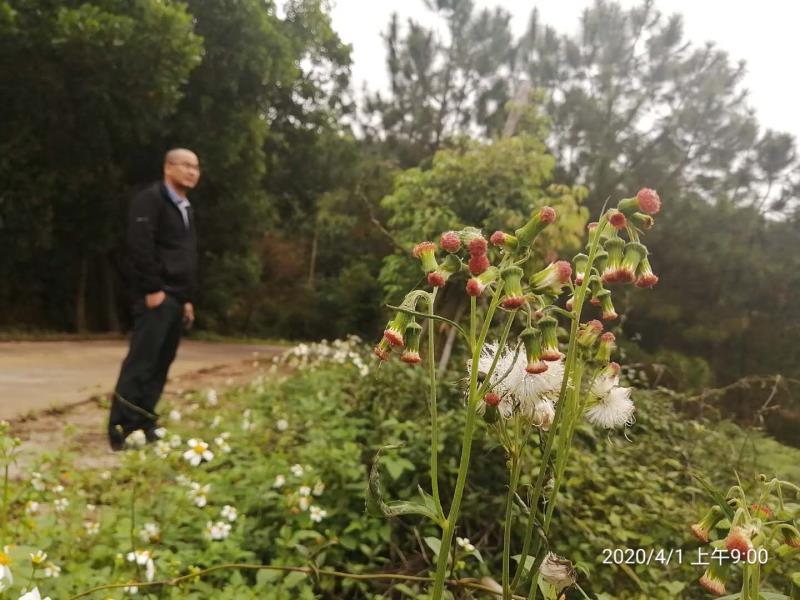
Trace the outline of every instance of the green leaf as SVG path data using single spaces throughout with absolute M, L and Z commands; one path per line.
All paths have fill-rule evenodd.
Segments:
M 441 548 L 441 540 L 438 538 L 430 536 L 425 536 L 424 540 L 426 544 L 433 552 L 437 557 L 439 553 Z

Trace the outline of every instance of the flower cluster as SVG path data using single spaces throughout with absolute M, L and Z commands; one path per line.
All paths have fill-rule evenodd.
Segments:
M 295 368 L 302 368 L 309 369 L 329 363 L 349 365 L 355 368 L 362 377 L 370 374 L 370 368 L 365 359 L 362 340 L 357 335 L 351 335 L 344 339 L 338 339 L 331 342 L 324 340 L 318 343 L 301 343 L 279 356 L 273 359 L 273 363 Z
M 721 596 L 729 594 L 726 585 L 731 579 L 731 570 L 737 566 L 745 568 L 755 564 L 764 565 L 770 558 L 792 556 L 800 549 L 800 505 L 787 501 L 792 493 L 800 498 L 800 488 L 789 483 L 775 479 L 768 481 L 762 477 L 757 503 L 749 502 L 741 486 L 735 486 L 730 489 L 724 503 L 713 505 L 699 521 L 690 526 L 691 534 L 703 544 L 709 544 L 715 557 L 699 580 L 699 584 L 711 594 Z M 753 586 L 752 580 L 748 585 Z

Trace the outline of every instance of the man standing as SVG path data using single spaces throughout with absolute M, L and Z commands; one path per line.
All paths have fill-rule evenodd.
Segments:
M 131 261 L 134 327 L 128 354 L 123 362 L 112 400 L 108 429 L 110 443 L 113 450 L 123 450 L 125 439 L 131 432 L 142 429 L 150 442 L 156 438 L 157 416 L 154 411 L 166 381 L 169 368 L 175 357 L 183 325 L 190 328 L 194 320 L 193 300 L 196 288 L 197 258 L 195 225 L 187 193 L 196 186 L 200 176 L 198 157 L 188 149 L 171 149 L 165 156 L 163 181 L 152 184 L 133 198 L 128 217 L 127 243 Z

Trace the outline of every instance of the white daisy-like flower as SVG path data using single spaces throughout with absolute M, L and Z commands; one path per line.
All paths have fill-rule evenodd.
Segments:
M 539 571 L 543 580 L 557 588 L 558 591 L 576 584 L 575 572 L 570 561 L 551 552 L 549 552 L 539 567 Z
M 40 508 L 40 503 L 35 501 L 28 501 L 25 506 L 25 510 L 26 514 L 34 515 L 38 513 Z
M 284 486 L 286 482 L 286 479 L 284 475 L 278 474 L 280 475 L 277 475 L 273 484 L 274 489 L 275 488 L 280 488 Z
M 181 421 L 182 416 L 180 412 L 176 409 L 174 409 L 170 411 L 169 415 L 169 419 L 174 422 L 178 422 Z
M 310 507 L 309 513 L 311 521 L 319 523 L 328 515 L 326 511 L 315 505 Z
M 235 522 L 238 516 L 237 510 L 234 506 L 226 505 L 221 509 L 220 515 L 224 518 L 231 522 Z
M 134 585 L 128 585 L 123 587 L 123 592 L 130 595 L 134 595 L 138 594 L 138 586 Z
M 46 485 L 40 472 L 33 472 L 31 475 L 31 482 L 30 480 L 31 485 L 35 490 L 40 492 L 46 490 Z
M 309 496 L 311 493 L 311 488 L 307 486 L 302 486 L 298 489 L 298 493 L 302 496 Z
M 69 504 L 69 500 L 66 498 L 57 498 L 53 503 L 55 511 L 59 513 L 65 511 Z
M 312 492 L 314 496 L 321 496 L 325 489 L 325 484 L 321 481 L 317 481 L 314 486 Z
M 50 578 L 56 578 L 60 576 L 61 571 L 61 567 L 51 562 L 48 562 L 43 569 L 43 573 L 45 577 Z
M 145 573 L 147 581 L 149 582 L 153 581 L 155 572 L 155 567 L 151 552 L 147 550 L 138 550 L 127 553 L 126 557 L 129 562 L 135 562 L 137 565 L 145 567 Z
M 634 404 L 630 398 L 632 390 L 631 388 L 615 387 L 609 393 L 606 398 L 592 405 L 586 412 L 587 419 L 594 425 L 608 429 L 631 425 L 633 422 Z
M 290 467 L 290 469 L 291 473 L 296 477 L 302 477 L 304 473 L 305 472 L 303 467 L 299 464 L 295 464 Z
M 125 443 L 128 447 L 133 448 L 139 448 L 144 447 L 147 441 L 146 436 L 143 430 L 137 429 L 129 434 L 125 439 Z
M 215 541 L 223 540 L 228 537 L 231 531 L 231 525 L 223 521 L 218 521 L 213 523 L 209 521 L 206 526 L 205 534 L 208 539 Z
M 187 442 L 190 449 L 183 453 L 183 458 L 193 466 L 197 466 L 204 461 L 211 461 L 215 455 L 208 448 L 208 444 L 201 440 L 192 438 Z
M 220 450 L 224 453 L 231 453 L 231 448 L 227 442 L 225 436 L 219 436 L 214 439 L 215 443 Z
M 207 505 L 207 497 L 210 491 L 210 484 L 201 485 L 201 484 L 194 482 L 190 482 L 190 488 L 188 492 L 189 497 L 197 507 L 201 508 Z
M 159 541 L 161 535 L 160 528 L 156 523 L 149 522 L 144 524 L 142 528 L 139 532 L 139 536 L 142 541 L 151 543 Z
M 283 432 L 287 430 L 289 426 L 288 420 L 284 419 L 279 419 L 276 423 L 276 428 L 279 432 Z
M 172 449 L 171 444 L 165 440 L 159 439 L 154 446 L 154 452 L 158 458 L 164 459 L 168 457 Z
M 31 591 L 27 592 L 23 590 L 22 594 L 19 598 L 19 600 L 50 600 L 50 596 L 42 598 L 42 597 L 38 589 L 38 587 L 34 587 Z
M 41 550 L 38 550 L 34 553 L 30 553 L 30 557 L 32 564 L 38 566 L 42 564 L 47 558 L 47 554 Z
M 100 525 L 98 522 L 86 520 L 83 524 L 84 528 L 88 536 L 93 536 L 98 534 L 100 529 Z
M 474 551 L 475 547 L 468 538 L 457 537 L 456 539 L 458 546 L 464 550 L 465 552 L 470 553 Z
M 309 509 L 310 504 L 310 500 L 309 498 L 305 496 L 301 496 L 298 501 L 298 505 L 300 509 L 300 510 L 305 511 Z
M 12 585 L 14 580 L 12 572 L 10 568 L 11 560 L 8 554 L 8 546 L 5 546 L 1 552 L 0 550 L 0 592 L 1 592 L 7 589 Z
M 155 429 L 154 428 L 153 434 L 159 439 L 164 439 L 167 433 L 167 429 L 163 427 L 159 427 Z
M 218 397 L 217 393 L 215 389 L 208 389 L 206 393 L 206 403 L 210 406 L 216 406 L 218 403 Z

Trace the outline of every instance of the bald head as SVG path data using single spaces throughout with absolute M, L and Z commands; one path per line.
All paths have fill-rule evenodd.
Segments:
M 181 194 L 184 195 L 196 186 L 200 176 L 200 168 L 199 161 L 195 153 L 190 150 L 183 148 L 173 148 L 166 153 L 164 159 L 164 180 L 174 189 Z

